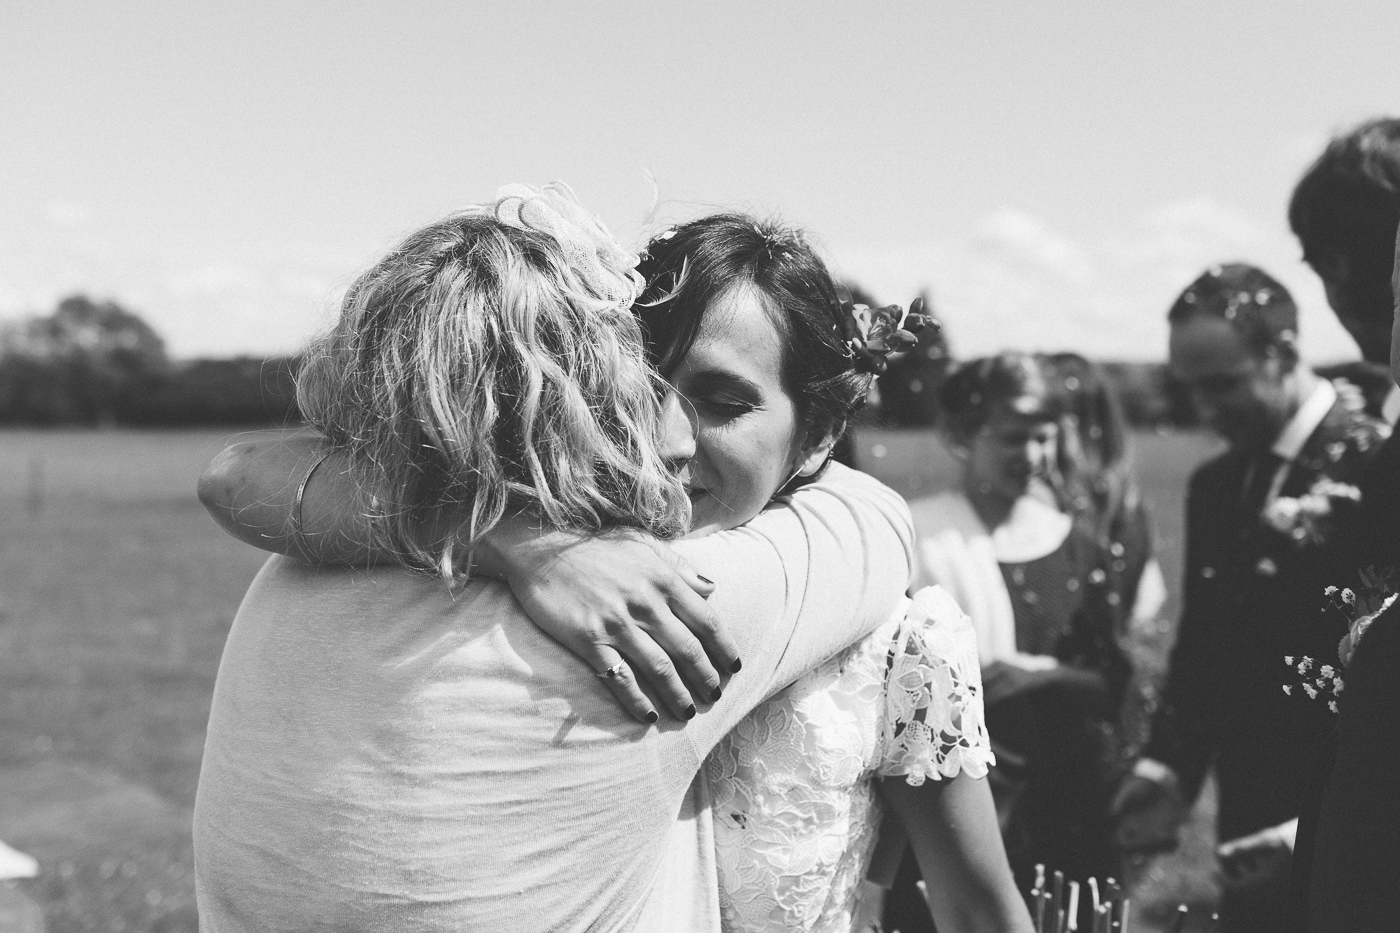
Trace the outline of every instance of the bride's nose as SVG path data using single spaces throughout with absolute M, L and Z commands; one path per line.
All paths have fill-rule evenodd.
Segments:
M 673 388 L 669 388 L 662 401 L 661 420 L 662 429 L 661 454 L 673 468 L 678 471 L 695 456 L 697 423 L 693 407 L 688 400 Z

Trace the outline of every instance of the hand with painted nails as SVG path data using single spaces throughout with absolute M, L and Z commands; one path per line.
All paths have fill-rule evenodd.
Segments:
M 689 719 L 720 696 L 722 678 L 739 670 L 739 652 L 706 601 L 714 586 L 659 540 L 638 531 L 616 531 L 598 536 L 544 529 L 538 520 L 523 512 L 503 520 L 471 551 L 471 573 L 506 581 L 532 622 L 591 666 L 627 711 L 641 722 L 656 723 L 660 717 L 644 685 L 679 719 Z M 225 529 L 248 544 L 317 564 L 392 564 L 395 554 L 379 545 L 361 510 L 345 504 L 358 502 L 346 456 L 310 433 L 295 437 L 253 439 L 231 446 L 212 463 L 200 480 L 200 498 Z
M 618 530 L 598 537 L 515 524 L 498 527 L 480 555 L 509 585 L 526 614 L 540 628 L 588 664 L 629 712 L 641 722 L 655 723 L 660 717 L 644 685 L 677 719 L 688 720 L 720 697 L 724 678 L 740 669 L 738 650 L 705 600 L 715 587 L 661 541 L 637 531 Z

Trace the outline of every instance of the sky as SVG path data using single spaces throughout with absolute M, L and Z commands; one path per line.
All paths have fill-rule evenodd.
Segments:
M 77 292 L 119 301 L 152 322 L 177 357 L 288 353 L 329 322 L 345 285 L 404 234 L 509 182 L 565 179 L 629 246 L 673 223 L 726 207 L 781 217 L 808 230 L 836 271 L 884 301 L 905 302 L 926 288 L 959 356 L 1014 349 L 1074 349 L 1099 358 L 1149 360 L 1165 357 L 1165 312 L 1177 293 L 1208 264 L 1239 259 L 1261 265 L 1291 288 L 1303 309 L 1302 352 L 1315 362 L 1355 358 L 1286 225 L 1291 186 L 1332 135 L 1371 115 L 1400 115 L 1400 4 L 1393 0 L 1190 2 L 691 2 L 164 2 L 128 0 L 120 4 L 0 1 L 0 320 L 49 311 L 59 297 Z

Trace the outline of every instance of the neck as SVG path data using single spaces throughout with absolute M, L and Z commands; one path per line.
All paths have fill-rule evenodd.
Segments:
M 964 486 L 966 495 L 976 513 L 988 531 L 994 530 L 1005 522 L 1010 514 L 1015 502 L 993 491 L 974 482 L 966 482 Z

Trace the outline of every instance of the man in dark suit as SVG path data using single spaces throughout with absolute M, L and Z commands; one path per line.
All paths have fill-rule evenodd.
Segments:
M 1187 503 L 1186 574 L 1182 615 L 1162 706 L 1154 717 L 1151 739 L 1119 794 L 1117 806 L 1124 819 L 1123 843 L 1134 848 L 1134 822 L 1177 791 L 1187 803 L 1195 799 L 1208 768 L 1214 767 L 1219 791 L 1218 827 L 1222 873 L 1227 881 L 1221 920 L 1225 931 L 1277 931 L 1284 915 L 1287 864 L 1304 784 L 1332 723 L 1327 705 L 1286 695 L 1281 688 L 1291 673 L 1284 656 L 1332 654 L 1344 628 L 1320 615 L 1324 588 L 1335 582 L 1346 559 L 1339 529 L 1356 503 L 1361 475 L 1385 437 L 1383 426 L 1298 362 L 1297 308 L 1285 288 L 1258 268 L 1234 264 L 1214 267 L 1188 286 L 1170 310 L 1170 365 L 1190 389 L 1205 421 L 1230 444 L 1226 452 L 1197 469 L 1190 482 Z
M 1335 734 L 1320 763 L 1299 823 L 1288 931 L 1400 931 L 1400 604 L 1380 614 L 1362 636 L 1344 670 Z M 1290 208 L 1290 223 L 1304 247 L 1305 258 L 1325 282 L 1329 302 L 1370 363 L 1390 363 L 1393 378 L 1400 383 L 1400 159 L 1400 119 L 1372 120 L 1333 141 L 1297 185 Z M 1363 476 L 1361 507 L 1343 536 L 1350 542 L 1352 567 L 1400 567 L 1400 433 L 1393 433 Z M 1390 422 L 1400 413 L 1400 389 L 1391 388 Z M 1337 582 L 1354 582 L 1354 574 Z

